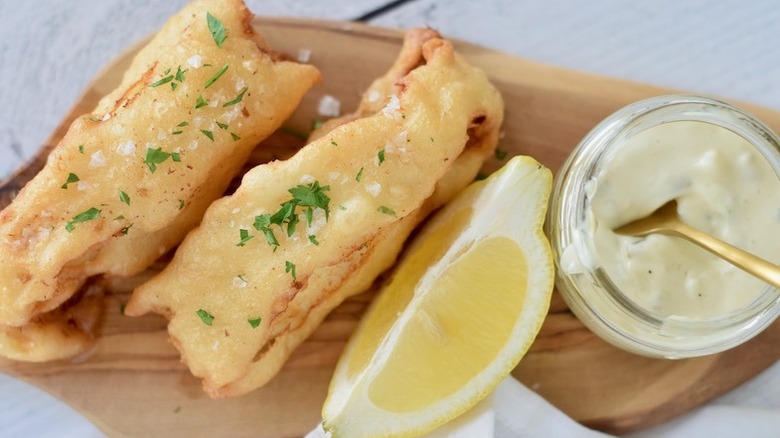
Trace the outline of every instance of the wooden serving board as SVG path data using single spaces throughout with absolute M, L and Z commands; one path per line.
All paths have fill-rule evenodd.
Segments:
M 130 319 L 119 312 L 134 287 L 164 267 L 165 259 L 143 274 L 132 278 L 111 277 L 94 280 L 106 290 L 105 317 L 96 349 L 80 361 L 28 364 L 0 361 L 0 369 L 47 390 L 81 412 L 111 436 L 169 437 L 173 436 L 300 437 L 318 423 L 332 370 L 344 345 L 374 293 L 370 291 L 353 298 L 335 310 L 268 385 L 248 395 L 228 400 L 211 400 L 201 391 L 200 384 L 179 362 L 177 351 L 168 343 L 164 319 L 156 315 Z M 776 323 L 757 338 L 729 352 L 697 359 L 672 361 L 644 358 L 614 348 L 592 334 L 569 311 L 556 294 L 549 315 L 534 346 L 512 374 L 555 405 L 585 425 L 613 433 L 623 433 L 663 422 L 739 385 L 780 358 L 780 323 Z M 509 56 L 466 43 L 458 43 L 456 48 L 474 64 L 486 70 L 506 100 L 505 135 L 499 147 L 511 154 L 529 154 L 556 171 L 572 148 L 600 120 L 623 105 L 650 96 L 669 93 L 663 89 L 554 68 Z M 256 19 L 254 24 L 274 48 L 295 55 L 299 49 L 311 49 L 311 62 L 322 70 L 325 82 L 309 94 L 283 133 L 278 133 L 253 155 L 252 164 L 290 156 L 302 142 L 288 132 L 309 132 L 319 99 L 326 93 L 340 98 L 345 113 L 356 106 L 361 91 L 390 65 L 400 46 L 402 33 L 358 24 L 286 19 Z M 0 188 L 0 206 L 42 166 L 48 148 L 57 143 L 75 117 L 91 110 L 99 99 L 117 85 L 135 50 L 128 52 L 98 76 L 54 134 L 35 161 Z M 780 113 L 745 105 L 776 130 L 780 130 Z M 503 160 L 490 159 L 483 172 L 491 172 L 502 165 Z

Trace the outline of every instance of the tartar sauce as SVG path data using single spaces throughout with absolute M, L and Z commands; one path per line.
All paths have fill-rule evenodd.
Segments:
M 680 238 L 658 235 L 639 238 L 616 235 L 611 229 L 645 216 L 672 199 L 677 199 L 679 215 L 685 223 L 775 263 L 780 262 L 780 181 L 766 159 L 746 140 L 723 127 L 697 121 L 676 121 L 654 126 L 626 139 L 624 144 L 601 166 L 584 188 L 590 201 L 584 225 L 588 234 L 592 263 L 602 268 L 616 287 L 632 301 L 649 311 L 663 317 L 712 317 L 739 310 L 755 299 L 766 286 L 763 282 Z

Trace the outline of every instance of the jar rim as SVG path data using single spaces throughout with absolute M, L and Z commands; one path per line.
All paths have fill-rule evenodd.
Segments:
M 772 323 L 780 314 L 780 293 L 769 285 L 750 305 L 719 318 L 691 319 L 659 317 L 626 297 L 609 279 L 605 272 L 597 266 L 587 266 L 585 272 L 570 273 L 564 264 L 564 252 L 568 251 L 581 261 L 586 259 L 578 254 L 588 250 L 581 227 L 588 202 L 585 185 L 597 173 L 598 167 L 621 144 L 615 140 L 632 128 L 638 132 L 666 123 L 678 121 L 698 121 L 713 124 L 729 130 L 745 139 L 762 154 L 780 179 L 780 138 L 755 116 L 729 103 L 700 95 L 675 94 L 654 97 L 630 104 L 613 113 L 593 128 L 572 151 L 557 175 L 546 224 L 556 265 L 556 286 L 567 304 L 586 326 L 606 340 L 621 348 L 644 355 L 672 358 L 693 357 L 724 351 L 748 340 Z M 587 299 L 583 290 L 595 286 L 604 292 L 603 297 Z

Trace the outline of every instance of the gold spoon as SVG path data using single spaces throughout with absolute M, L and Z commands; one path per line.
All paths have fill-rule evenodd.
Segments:
M 780 288 L 780 267 L 698 230 L 682 222 L 677 213 L 677 202 L 673 200 L 665 204 L 650 215 L 619 227 L 614 230 L 617 234 L 640 237 L 656 233 L 681 237 L 691 242 L 777 288 Z

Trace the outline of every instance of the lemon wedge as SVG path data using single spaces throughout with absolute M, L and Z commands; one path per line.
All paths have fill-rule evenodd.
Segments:
M 482 399 L 514 368 L 533 342 L 547 313 L 554 281 L 553 263 L 549 243 L 542 230 L 553 179 L 550 171 L 529 157 L 515 157 L 486 180 L 474 183 L 434 217 L 422 230 L 351 338 L 336 368 L 323 409 L 323 426 L 335 437 L 418 436 L 463 413 Z

